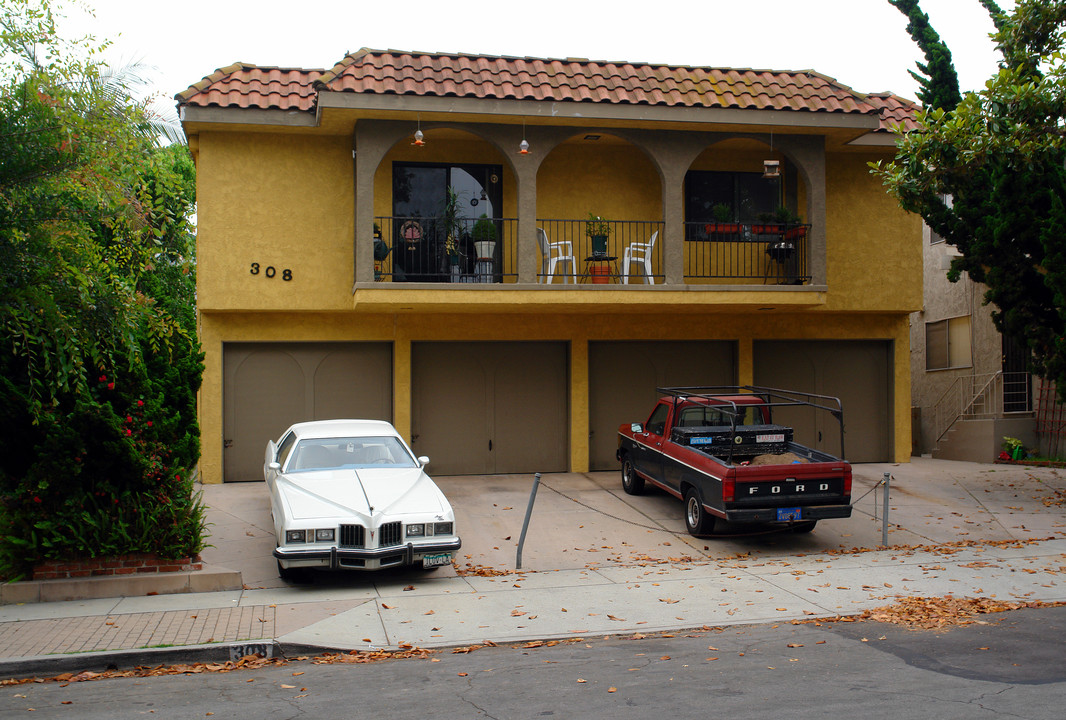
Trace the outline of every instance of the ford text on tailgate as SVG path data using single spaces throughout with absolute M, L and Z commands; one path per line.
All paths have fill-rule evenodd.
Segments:
M 621 425 L 617 457 L 622 464 L 622 485 L 627 494 L 640 494 L 649 482 L 684 501 L 687 530 L 694 535 L 709 535 L 719 519 L 733 523 L 784 523 L 798 531 L 810 532 L 821 519 L 850 517 L 851 511 L 851 467 L 843 458 L 843 412 L 838 398 L 784 390 L 750 386 L 658 388 L 660 398 L 645 422 Z M 837 421 L 840 429 L 840 457 L 795 442 L 793 427 L 774 423 L 775 410 L 780 416 L 791 412 L 793 417 L 811 418 L 816 413 L 826 413 Z

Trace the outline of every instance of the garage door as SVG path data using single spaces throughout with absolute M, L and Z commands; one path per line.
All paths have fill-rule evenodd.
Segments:
M 644 422 L 657 399 L 656 388 L 666 386 L 719 385 L 735 384 L 735 344 L 727 341 L 595 342 L 589 344 L 590 406 L 590 466 L 592 470 L 616 469 L 619 465 L 615 457 L 618 425 L 629 422 Z
M 412 343 L 412 444 L 417 454 L 430 456 L 433 475 L 557 472 L 568 470 L 567 351 L 566 343 L 456 343 Z
M 392 420 L 392 352 L 390 343 L 226 343 L 223 352 L 224 462 L 223 473 L 225 481 L 261 480 L 265 448 L 268 440 L 275 439 L 291 424 L 308 420 L 338 418 L 358 418 Z
M 846 459 L 852 462 L 890 462 L 892 442 L 892 347 L 890 341 L 763 341 L 754 344 L 754 377 L 757 385 L 810 392 L 839 397 L 843 406 Z M 840 434 L 838 422 L 825 413 L 805 410 L 786 409 L 775 415 L 775 421 L 793 426 L 796 441 L 837 455 L 840 451 Z

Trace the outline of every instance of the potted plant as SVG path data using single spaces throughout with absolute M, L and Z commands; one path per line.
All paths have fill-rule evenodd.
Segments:
M 495 222 L 483 213 L 474 225 L 471 234 L 478 259 L 488 260 L 494 257 L 496 238 L 497 240 L 497 231 Z
M 708 224 L 705 229 L 708 234 L 720 236 L 733 235 L 739 232 L 739 224 L 733 222 L 733 213 L 732 206 L 727 203 L 717 203 L 712 208 L 712 216 L 715 222 Z
M 586 222 L 586 235 L 589 239 L 593 256 L 607 256 L 607 244 L 610 231 L 610 226 L 609 221 L 602 217 L 594 215 L 590 212 L 589 216 Z

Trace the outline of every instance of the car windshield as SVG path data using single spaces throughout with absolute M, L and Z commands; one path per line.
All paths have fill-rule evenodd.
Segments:
M 304 439 L 300 441 L 289 459 L 287 471 L 292 472 L 373 467 L 417 467 L 416 461 L 397 438 L 392 436 L 376 436 L 370 437 L 321 438 Z

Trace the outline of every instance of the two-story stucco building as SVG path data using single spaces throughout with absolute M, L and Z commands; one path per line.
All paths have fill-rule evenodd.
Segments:
M 218 70 L 177 97 L 198 174 L 198 305 L 206 368 L 200 399 L 204 482 L 260 479 L 265 443 L 293 422 L 330 416 L 390 419 L 439 475 L 582 471 L 614 468 L 618 424 L 644 420 L 659 386 L 756 384 L 840 396 L 845 404 L 846 456 L 853 461 L 905 461 L 911 452 L 908 315 L 922 307 L 922 224 L 899 209 L 867 166 L 894 153 L 892 128 L 911 121 L 914 105 L 889 94 L 863 95 L 813 71 L 786 72 L 363 50 L 325 71 L 236 65 Z M 813 418 L 794 416 L 797 440 L 838 452 L 839 438 Z

